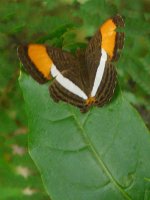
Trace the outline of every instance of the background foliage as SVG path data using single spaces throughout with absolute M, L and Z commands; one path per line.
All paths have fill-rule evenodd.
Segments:
M 0 90 L 0 178 L 0 189 L 1 199 L 10 200 L 17 199 L 49 199 L 45 193 L 42 184 L 41 179 L 27 151 L 27 122 L 24 111 L 22 94 L 18 85 L 19 68 L 19 64 L 16 52 L 18 44 L 25 42 L 46 42 L 52 45 L 61 47 L 64 49 L 74 52 L 77 47 L 85 47 L 88 40 L 103 21 L 114 14 L 119 13 L 125 17 L 126 25 L 125 31 L 126 35 L 125 47 L 120 60 L 117 65 L 118 77 L 122 90 L 127 99 L 135 106 L 142 116 L 147 126 L 150 126 L 150 116 L 149 112 L 150 106 L 149 102 L 150 92 L 150 69 L 149 65 L 150 59 L 150 28 L 149 24 L 150 20 L 150 5 L 148 0 L 139 0 L 135 2 L 129 0 L 125 1 L 117 0 L 59 0 L 37 0 L 33 1 L 25 0 L 1 0 L 0 3 Z

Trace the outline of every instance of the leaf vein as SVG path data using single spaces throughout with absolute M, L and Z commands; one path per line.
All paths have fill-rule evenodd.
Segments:
M 88 147 L 90 151 L 93 155 L 99 165 L 104 171 L 106 175 L 107 175 L 110 180 L 114 185 L 118 191 L 122 194 L 124 198 L 128 200 L 132 200 L 130 196 L 126 193 L 115 179 L 104 162 L 102 160 L 100 155 L 97 151 L 89 137 L 87 135 L 83 127 L 78 120 L 75 114 L 73 113 L 72 112 L 73 116 L 73 117 L 76 123 L 79 128 L 83 138 L 86 143 L 87 145 L 88 143 Z

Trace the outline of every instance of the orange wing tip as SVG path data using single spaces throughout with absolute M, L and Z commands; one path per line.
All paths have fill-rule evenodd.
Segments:
M 30 59 L 34 65 L 34 66 L 45 78 L 49 80 L 51 78 L 50 75 L 50 71 L 53 63 L 47 52 L 46 46 L 38 44 L 30 44 L 28 47 L 28 55 Z
M 116 25 L 112 19 L 110 19 L 108 20 L 101 26 L 100 30 L 102 37 L 102 48 L 105 49 L 106 53 L 107 52 L 111 59 L 113 56 L 113 52 L 115 45 L 116 31 L 115 33 Z
M 107 20 L 100 28 L 100 32 L 102 37 L 102 45 L 101 45 L 104 50 L 105 48 L 105 50 L 110 57 L 111 60 L 114 56 L 114 51 L 116 43 L 117 35 L 116 28 L 119 27 L 124 27 L 124 23 L 123 18 L 119 15 L 117 15 L 112 18 Z

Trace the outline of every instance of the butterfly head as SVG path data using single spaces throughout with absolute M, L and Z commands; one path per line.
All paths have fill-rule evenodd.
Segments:
M 90 96 L 86 101 L 86 105 L 90 105 L 94 104 L 96 100 L 95 101 L 95 97 Z

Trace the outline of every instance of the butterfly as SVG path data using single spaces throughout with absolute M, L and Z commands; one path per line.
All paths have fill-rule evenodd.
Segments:
M 41 84 L 45 83 L 50 80 L 53 80 L 50 84 L 49 89 L 50 95 L 55 102 L 63 101 L 73 105 L 79 108 L 81 112 L 87 112 L 92 105 L 96 106 L 101 107 L 110 100 L 113 95 L 115 89 L 116 83 L 116 71 L 114 66 L 114 62 L 117 61 L 120 55 L 120 52 L 123 47 L 124 43 L 124 32 L 118 32 L 117 29 L 119 26 L 120 28 L 124 27 L 124 20 L 120 15 L 116 15 L 103 23 L 89 42 L 86 49 L 78 49 L 74 55 L 70 53 L 59 48 L 52 47 L 44 44 L 34 44 L 20 45 L 18 48 L 18 54 L 19 58 L 27 72 L 38 82 Z

